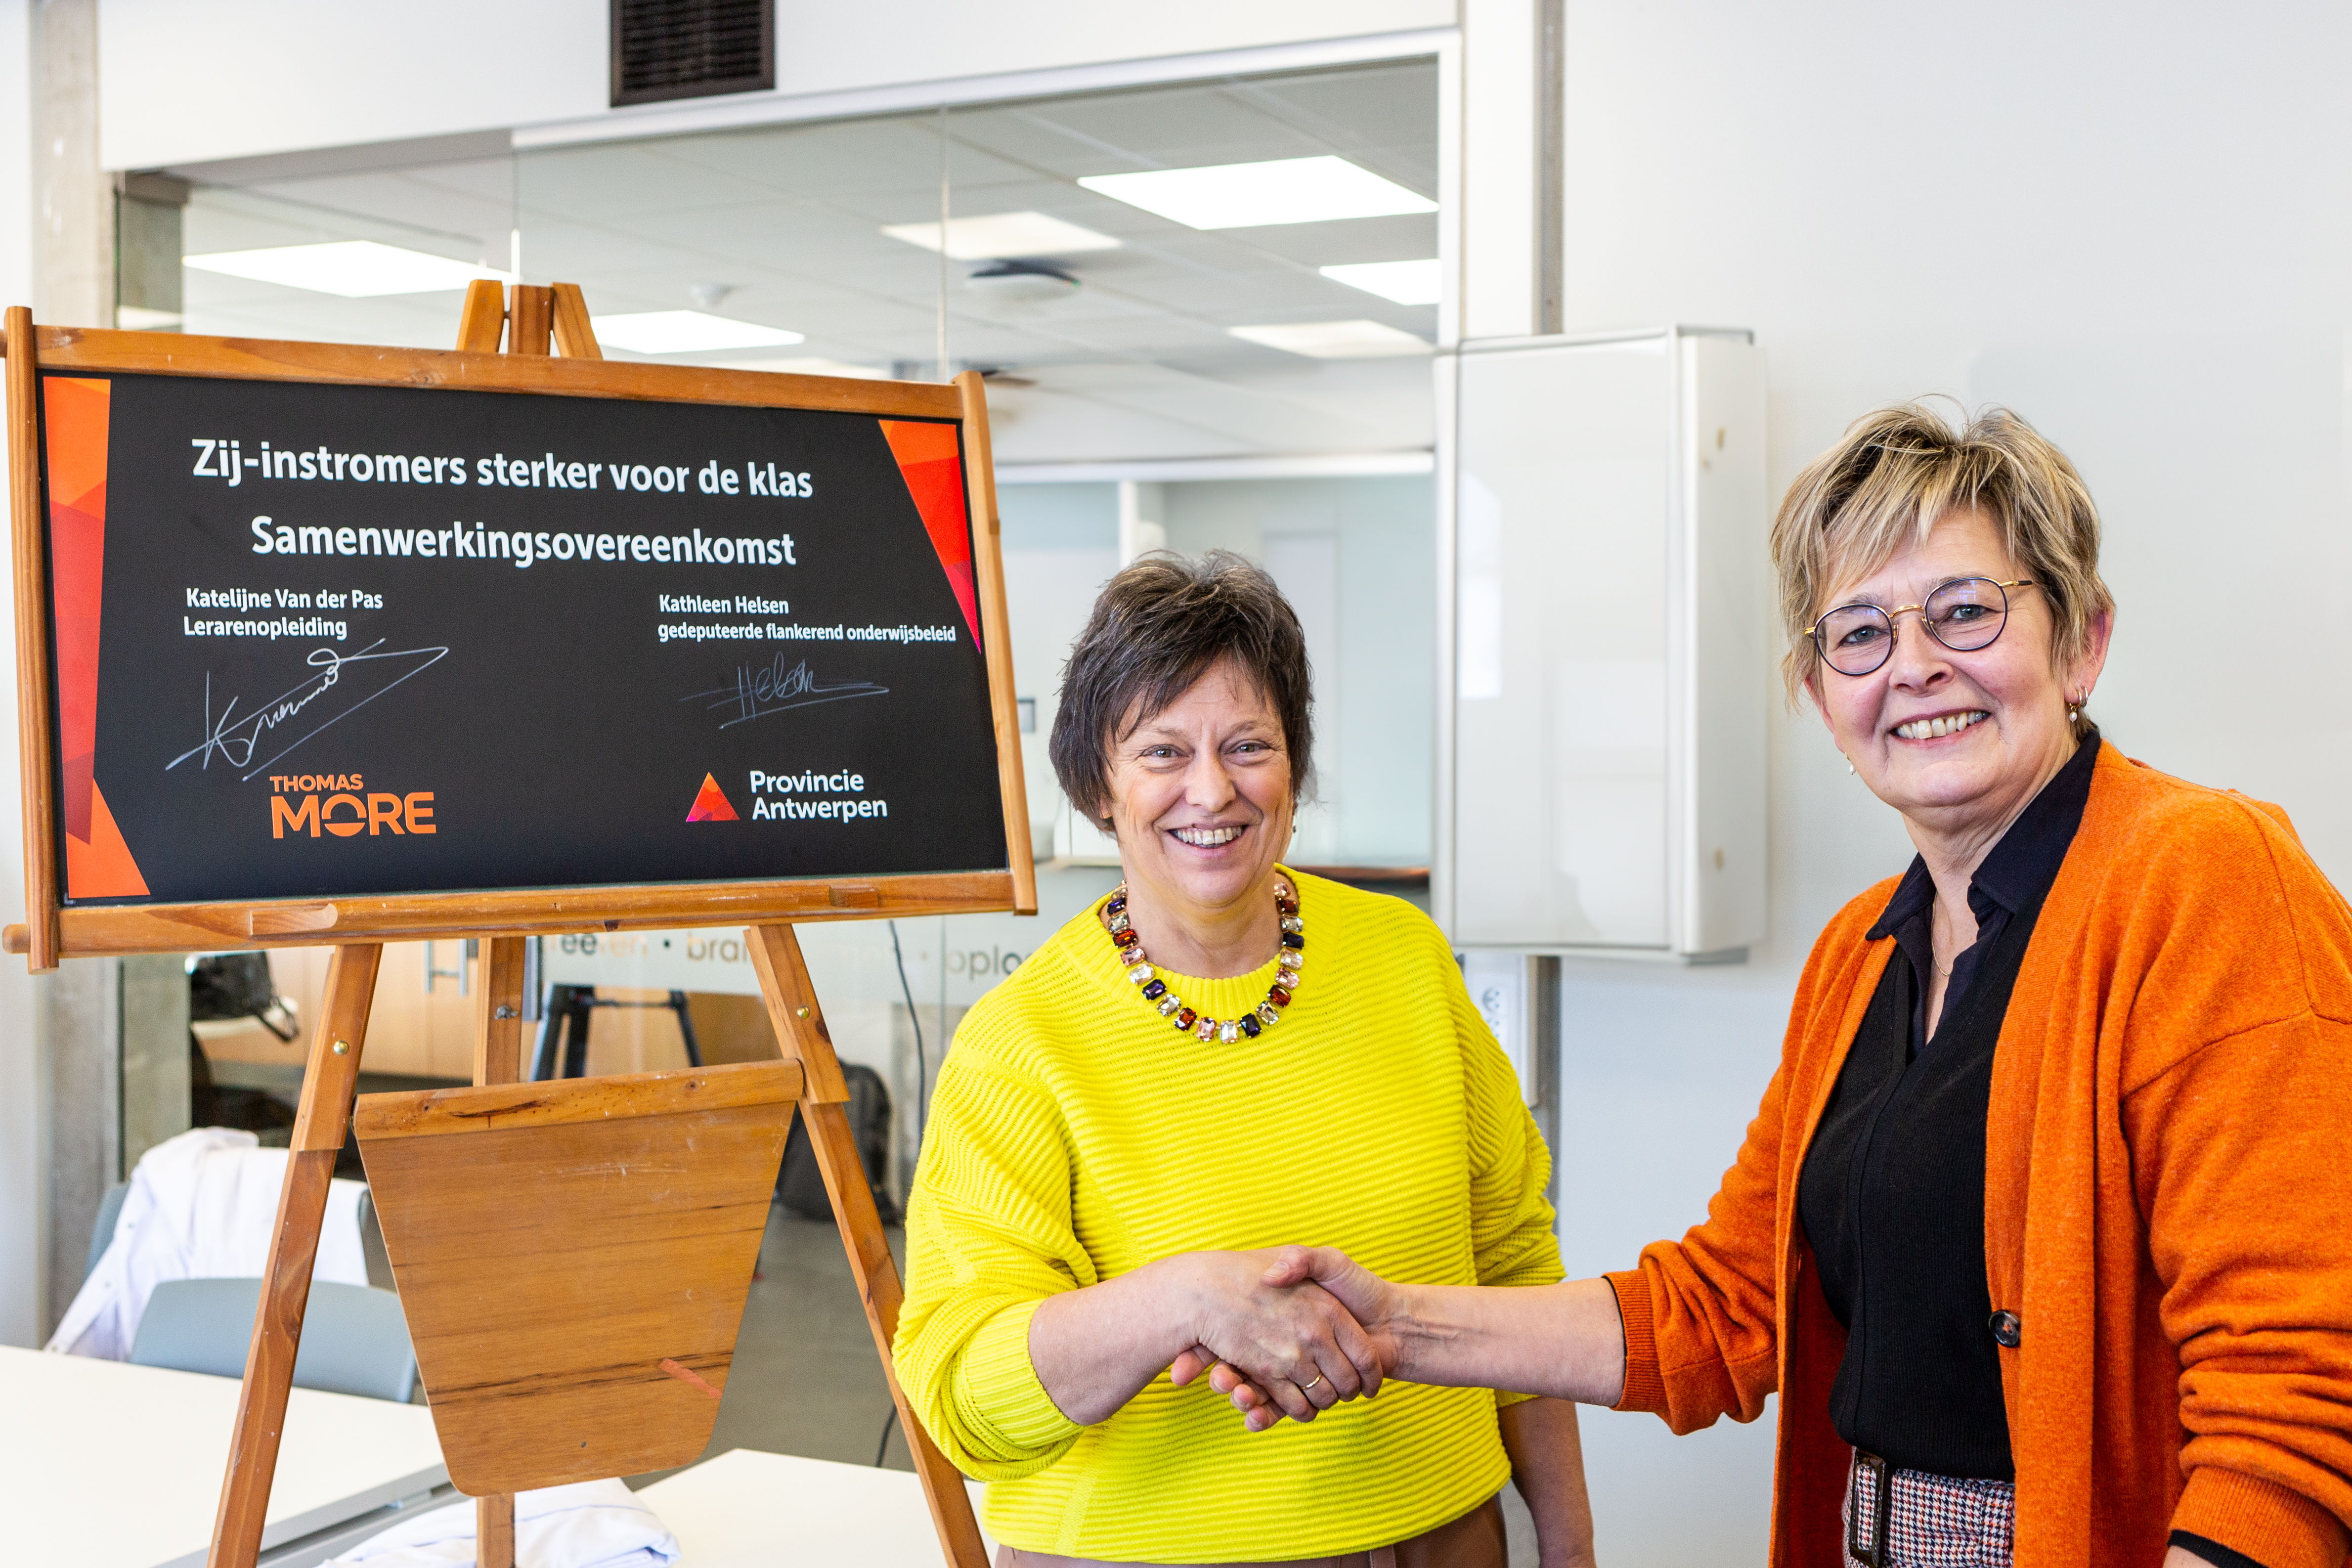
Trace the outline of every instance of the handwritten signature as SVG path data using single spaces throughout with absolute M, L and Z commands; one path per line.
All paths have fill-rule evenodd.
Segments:
M 888 687 L 866 681 L 820 683 L 804 660 L 787 666 L 785 654 L 779 653 L 772 663 L 764 667 L 739 666 L 725 685 L 681 698 L 680 702 L 701 701 L 712 711 L 732 711 L 720 724 L 722 729 L 776 712 L 822 703 L 887 694 Z
M 206 770 L 216 756 L 226 766 L 243 771 L 240 782 L 249 781 L 301 743 L 447 656 L 447 647 L 382 651 L 383 638 L 352 654 L 344 654 L 325 647 L 314 649 L 305 662 L 317 673 L 249 711 L 239 713 L 242 698 L 235 698 L 215 716 L 210 673 L 206 673 L 203 741 L 166 763 L 166 772 L 194 758 Z M 344 670 L 356 667 L 343 694 L 357 700 L 321 700 L 344 682 Z M 280 728 L 299 721 L 308 726 L 288 740 L 278 734 Z M 364 678 L 394 672 L 392 679 L 368 690 Z M 268 755 L 256 758 L 264 743 L 283 740 Z M 390 661 L 416 660 L 404 668 Z

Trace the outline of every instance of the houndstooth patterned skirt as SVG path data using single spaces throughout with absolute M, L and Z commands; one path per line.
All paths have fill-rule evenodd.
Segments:
M 1954 1478 L 1907 1469 L 1889 1469 L 1873 1457 L 1856 1454 L 1843 1510 L 1845 1568 L 2010 1568 L 2013 1553 L 2014 1484 L 1990 1479 Z M 1879 1510 L 1883 1500 L 1887 1505 L 1883 1556 L 1878 1550 Z

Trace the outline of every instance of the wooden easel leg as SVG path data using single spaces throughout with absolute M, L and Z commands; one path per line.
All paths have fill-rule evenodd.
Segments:
M 486 940 L 476 981 L 478 993 L 474 1076 L 477 1086 L 518 1082 L 521 1078 L 526 940 L 519 937 L 498 937 Z M 477 1498 L 477 1568 L 515 1568 L 515 1521 L 513 1494 L 499 1494 Z
M 381 952 L 380 943 L 341 945 L 331 958 L 320 1017 L 311 1044 L 245 1375 L 224 1486 L 207 1568 L 252 1568 L 257 1558 L 322 1221 L 336 1159 L 344 1143 Z
M 526 937 L 497 937 L 484 940 L 477 979 L 474 1077 L 477 1086 L 516 1082 L 521 1080 Z
M 470 283 L 463 303 L 456 347 L 460 351 L 494 353 L 499 352 L 505 327 L 506 310 L 503 287 L 493 279 L 478 279 Z
M 752 927 L 745 934 L 782 1052 L 802 1065 L 805 1087 L 800 1106 L 897 1409 L 948 1563 L 955 1568 L 987 1568 L 987 1555 L 961 1476 L 932 1443 L 896 1379 L 892 1346 L 903 1297 L 902 1285 L 878 1215 L 845 1110 L 848 1094 L 797 940 L 789 925 Z
M 569 357 L 601 358 L 581 292 L 574 285 L 557 285 L 551 289 L 517 284 L 506 294 L 495 281 L 478 280 L 469 286 L 461 318 L 457 346 L 462 350 L 498 353 L 503 330 L 507 353 L 544 355 L 550 352 L 551 339 Z M 489 938 L 481 952 L 473 1081 L 479 1086 L 521 1081 L 526 940 L 519 937 Z M 477 1498 L 477 1568 L 515 1568 L 514 1497 L 509 1493 Z M 571 1017 L 576 1039 L 570 1052 L 584 1061 L 587 1014 L 583 1008 Z M 551 1054 L 557 1036 L 557 1019 L 551 1017 L 541 1035 L 541 1046 Z M 540 1070 L 558 1070 L 551 1061 Z
M 512 1493 L 477 1498 L 477 1568 L 515 1568 L 515 1500 Z
M 550 288 L 517 284 L 509 291 L 506 351 L 509 355 L 525 354 L 545 356 L 551 353 L 552 327 L 552 292 Z

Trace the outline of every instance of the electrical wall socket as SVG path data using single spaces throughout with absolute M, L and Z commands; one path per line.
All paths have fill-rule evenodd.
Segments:
M 1540 1092 L 1529 982 L 1530 960 L 1521 953 L 1474 951 L 1461 955 L 1465 979 L 1472 999 L 1517 1074 L 1525 1104 L 1532 1108 L 1539 1103 Z

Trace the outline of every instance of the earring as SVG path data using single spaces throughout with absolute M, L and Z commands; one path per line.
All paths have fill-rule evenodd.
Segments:
M 1856 771 L 1855 767 L 1851 759 L 1848 757 L 1848 772 L 1850 775 L 1855 774 Z
M 2070 699 L 2067 717 L 2070 723 L 2078 722 L 2080 704 L 2087 700 L 2087 692 Z

